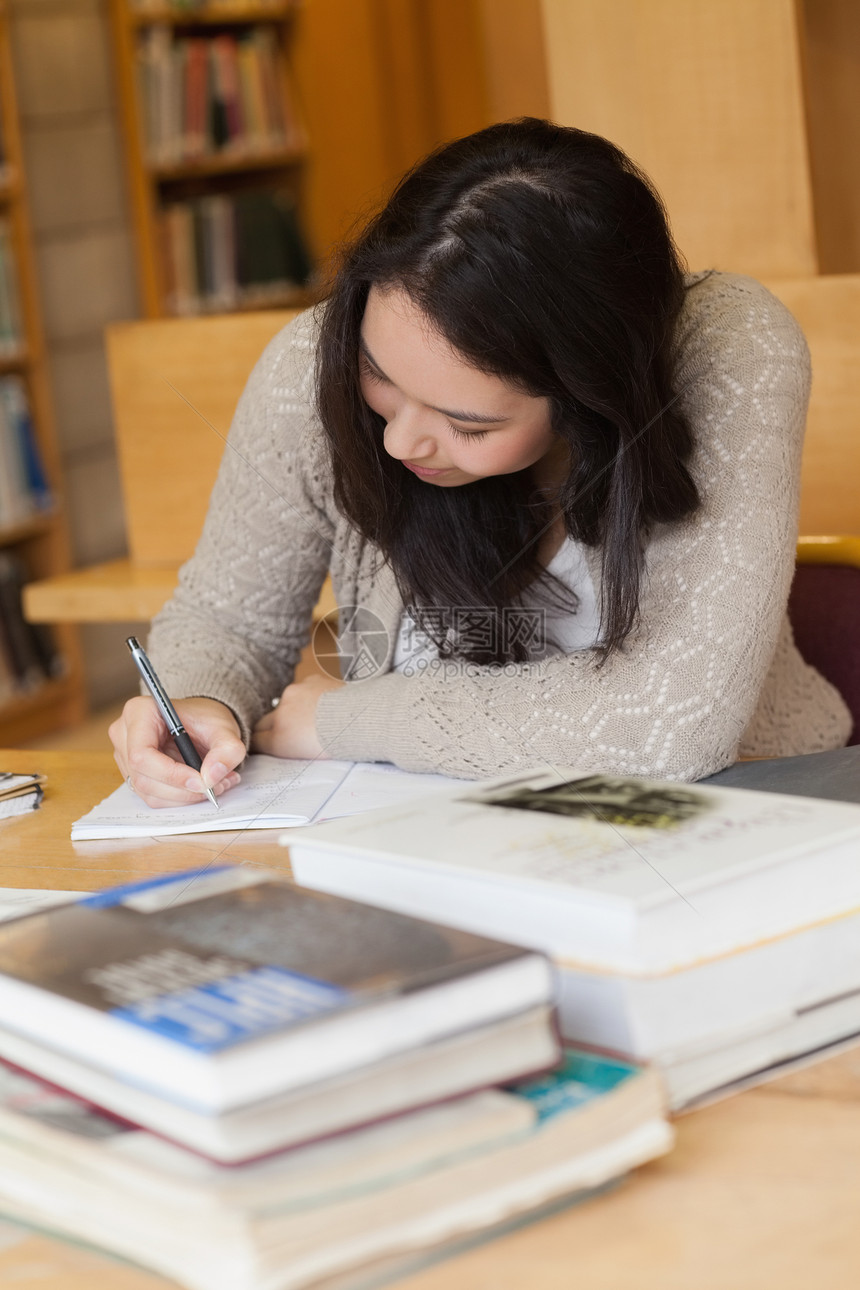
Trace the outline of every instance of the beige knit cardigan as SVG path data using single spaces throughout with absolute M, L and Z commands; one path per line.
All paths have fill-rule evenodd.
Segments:
M 694 781 L 746 755 L 784 755 L 839 747 L 847 740 L 851 720 L 838 693 L 799 658 L 784 612 L 794 564 L 800 459 L 810 378 L 807 346 L 795 319 L 765 288 L 748 278 L 716 273 L 690 278 L 678 336 L 675 386 L 697 442 L 692 467 L 703 504 L 690 520 L 656 528 L 648 539 L 638 625 L 622 649 L 600 667 L 591 649 L 505 669 L 467 666 L 408 677 L 389 670 L 403 607 L 391 571 L 334 506 L 329 458 L 312 399 L 316 320 L 308 311 L 276 336 L 257 363 L 239 403 L 198 550 L 183 569 L 176 594 L 152 625 L 150 653 L 172 696 L 205 695 L 222 701 L 235 711 L 245 736 L 288 682 L 310 633 L 311 614 L 328 570 L 341 611 L 341 651 L 361 677 L 321 698 L 316 729 L 329 757 L 389 761 L 407 769 L 478 778 L 523 767 L 568 766 Z M 600 559 L 595 551 L 589 561 L 599 595 Z

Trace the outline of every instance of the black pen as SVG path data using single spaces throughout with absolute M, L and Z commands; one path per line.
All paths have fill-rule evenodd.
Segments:
M 148 657 L 136 638 L 132 636 L 126 641 L 139 672 L 146 686 L 150 692 L 186 765 L 199 772 L 202 764 L 201 758 L 164 689 Z M 213 789 L 204 785 L 205 793 L 216 809 L 220 809 Z

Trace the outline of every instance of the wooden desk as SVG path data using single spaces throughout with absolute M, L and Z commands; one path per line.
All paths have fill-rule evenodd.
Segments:
M 640 1170 L 604 1197 L 527 1227 L 398 1283 L 398 1290 L 677 1290 L 808 1290 L 814 1283 L 835 1290 L 851 1290 L 860 1284 L 860 1048 L 679 1120 L 675 1152 Z M 42 769 L 49 777 L 44 805 L 36 816 L 0 823 L 0 886 L 91 889 L 220 858 L 288 868 L 273 833 L 214 835 L 127 842 L 70 843 L 69 823 L 115 787 L 119 775 L 107 754 L 0 752 L 0 768 L 17 770 Z M 166 1290 L 171 1282 L 35 1234 L 7 1244 L 0 1226 L 0 1284 L 26 1284 L 28 1290 Z

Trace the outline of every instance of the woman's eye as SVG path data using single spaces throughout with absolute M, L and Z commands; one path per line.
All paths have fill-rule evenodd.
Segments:
M 386 384 L 387 380 L 380 372 L 364 359 L 362 359 L 360 365 L 361 376 L 372 382 L 379 384 Z
M 448 426 L 454 437 L 464 441 L 474 442 L 484 439 L 487 435 L 488 431 L 478 431 L 466 432 L 461 430 L 449 421 Z

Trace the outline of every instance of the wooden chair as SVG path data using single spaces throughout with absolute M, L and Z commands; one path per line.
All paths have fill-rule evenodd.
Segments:
M 172 593 L 180 565 L 192 554 L 202 525 L 236 403 L 253 365 L 268 342 L 296 314 L 296 310 L 254 312 L 198 318 L 138 321 L 111 325 L 105 332 L 115 430 L 130 556 L 29 584 L 24 593 L 24 613 L 31 622 L 115 622 L 150 620 Z M 320 616 L 335 607 L 329 583 L 317 608 Z
M 854 713 L 852 743 L 860 743 L 860 360 L 860 275 L 835 275 L 769 283 L 770 288 L 792 310 L 806 333 L 812 355 L 813 387 L 803 459 L 800 529 L 802 536 L 798 545 L 798 566 L 788 608 L 801 654 L 836 686 Z

